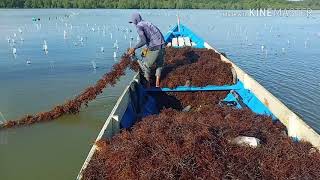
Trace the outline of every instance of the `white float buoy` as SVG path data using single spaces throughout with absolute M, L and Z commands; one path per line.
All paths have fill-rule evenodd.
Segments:
M 265 46 L 263 44 L 261 47 L 262 52 L 263 51 L 264 51 Z
M 231 141 L 234 145 L 235 144 L 242 146 L 248 146 L 252 148 L 255 148 L 259 146 L 260 144 L 260 139 L 254 137 L 244 136 L 239 136 L 235 138 Z
M 29 59 L 27 59 L 26 63 L 29 64 L 31 64 L 31 60 Z
M 117 57 L 117 53 L 115 52 L 114 51 L 113 57 L 116 58 Z
M 43 44 L 43 49 L 44 51 L 48 51 L 48 47 L 47 44 Z
M 15 54 L 17 53 L 17 51 L 15 47 L 12 48 L 12 53 Z
M 102 52 L 104 52 L 104 47 L 101 47 L 100 50 Z
M 16 37 L 17 36 L 15 32 L 13 35 L 13 37 Z
M 22 29 L 20 27 L 18 30 L 20 33 L 21 35 L 22 33 Z

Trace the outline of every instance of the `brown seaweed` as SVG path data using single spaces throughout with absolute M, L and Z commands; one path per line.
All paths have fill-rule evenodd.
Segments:
M 11 128 L 20 126 L 29 125 L 36 123 L 54 120 L 66 114 L 74 114 L 78 113 L 83 105 L 87 106 L 90 101 L 94 100 L 97 96 L 103 92 L 103 90 L 107 85 L 114 86 L 121 76 L 125 75 L 125 70 L 129 65 L 133 70 L 137 70 L 137 64 L 131 61 L 130 57 L 127 55 L 123 55 L 119 63 L 114 64 L 111 71 L 103 75 L 103 77 L 97 81 L 95 85 L 87 88 L 81 93 L 73 99 L 69 100 L 65 104 L 55 106 L 52 110 L 45 112 L 40 112 L 34 115 L 27 115 L 17 120 L 10 120 L 1 125 L 0 128 Z

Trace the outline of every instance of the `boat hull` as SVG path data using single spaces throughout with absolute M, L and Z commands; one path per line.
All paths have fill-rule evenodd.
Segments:
M 177 25 L 168 32 L 165 37 L 166 42 L 170 45 L 178 48 L 188 45 L 198 48 L 203 48 L 212 49 L 220 54 L 222 60 L 231 64 L 236 73 L 238 81 L 236 85 L 230 87 L 235 94 L 229 93 L 225 99 L 228 101 L 238 101 L 238 107 L 241 108 L 240 103 L 237 97 L 238 95 L 240 97 L 243 104 L 257 114 L 272 116 L 274 120 L 279 120 L 286 126 L 289 136 L 296 140 L 302 140 L 310 142 L 314 146 L 320 149 L 320 135 L 309 126 L 298 116 L 292 111 L 260 84 L 244 71 L 223 55 L 207 43 L 185 26 L 181 25 Z M 109 138 L 118 133 L 121 128 L 129 128 L 134 124 L 138 116 L 140 117 L 144 117 L 150 114 L 157 114 L 159 110 L 154 106 L 155 100 L 150 97 L 146 98 L 147 92 L 141 84 L 141 79 L 139 74 L 136 74 L 130 84 L 124 90 L 102 128 L 96 140 L 103 138 Z M 96 145 L 93 145 L 76 179 L 81 179 L 83 172 L 87 166 L 96 150 Z M 188 91 L 188 87 L 182 87 L 182 89 L 161 89 L 164 91 Z M 193 87 L 195 91 L 201 91 L 210 90 L 202 87 Z M 178 37 L 188 37 L 184 39 Z

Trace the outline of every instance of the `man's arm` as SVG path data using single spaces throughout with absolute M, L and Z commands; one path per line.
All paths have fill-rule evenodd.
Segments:
M 134 48 L 135 49 L 141 48 L 143 46 L 147 44 L 147 42 L 143 29 L 143 27 L 137 26 L 137 32 L 139 36 L 140 40 L 136 45 Z

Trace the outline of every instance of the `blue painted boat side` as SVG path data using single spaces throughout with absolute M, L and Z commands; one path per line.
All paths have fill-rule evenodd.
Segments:
M 220 86 L 210 85 L 202 87 L 188 86 L 179 86 L 175 88 L 152 88 L 146 90 L 149 92 L 161 92 L 159 91 L 166 92 L 181 92 L 188 91 L 186 92 L 199 91 L 222 91 L 237 90 L 241 88 L 241 83 L 239 82 L 233 85 L 226 85 Z
M 239 87 L 241 88 L 234 90 L 240 97 L 243 103 L 250 109 L 254 112 L 261 115 L 271 116 L 275 121 L 276 119 L 276 118 L 269 109 L 269 108 L 264 105 L 250 90 L 246 89 L 241 81 L 238 81 Z M 233 93 L 229 93 L 225 99 L 223 100 L 226 101 L 236 101 L 237 103 L 237 107 L 239 108 L 243 108 L 240 104 L 239 99 Z
M 261 115 L 271 116 L 275 120 L 277 119 L 266 106 L 249 90 L 244 87 L 243 83 L 239 79 L 236 84 L 232 85 L 217 86 L 211 85 L 204 87 L 194 87 L 180 86 L 176 88 L 172 89 L 168 88 L 154 88 L 146 90 L 139 84 L 140 97 L 144 97 L 145 99 L 141 106 L 142 110 L 139 116 L 141 118 L 150 115 L 159 113 L 160 109 L 158 109 L 156 100 L 152 96 L 149 92 L 155 92 L 160 91 L 169 92 L 192 91 L 227 91 L 234 90 L 228 94 L 224 100 L 224 101 L 235 102 L 237 108 L 249 108 L 254 112 Z M 172 41 L 173 38 L 180 36 L 185 37 L 190 37 L 191 41 L 196 43 L 195 48 L 204 48 L 205 41 L 198 36 L 185 26 L 181 24 L 180 27 L 180 32 L 178 32 L 178 25 L 174 26 L 165 36 L 165 40 L 167 43 Z M 133 105 L 131 104 L 135 102 L 130 102 L 126 111 L 121 121 L 120 126 L 122 128 L 129 128 L 136 122 L 137 116 L 133 110 Z
M 222 90 L 234 90 L 239 94 L 242 99 L 244 104 L 254 112 L 258 114 L 270 116 L 272 116 L 274 120 L 276 118 L 271 112 L 268 107 L 267 107 L 249 90 L 244 88 L 243 82 L 241 82 L 238 78 L 238 82 L 236 85 L 230 86 L 217 86 L 195 87 L 189 87 L 181 86 L 174 89 L 164 88 L 162 88 L 162 91 L 199 91 Z M 188 37 L 194 42 L 198 45 L 194 46 L 197 48 L 202 48 L 206 47 L 204 45 L 205 41 L 200 37 L 183 24 L 180 24 L 180 32 L 174 33 L 178 31 L 178 25 L 174 26 L 167 34 L 165 37 L 166 42 L 171 42 L 173 38 L 178 36 L 175 34 L 177 34 L 184 37 Z M 230 92 L 224 100 L 227 101 L 237 101 L 237 102 L 239 106 L 239 103 L 236 97 L 232 94 Z

